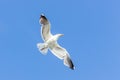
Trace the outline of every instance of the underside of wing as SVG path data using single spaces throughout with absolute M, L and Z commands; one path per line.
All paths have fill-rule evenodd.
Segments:
M 52 35 L 50 31 L 50 23 L 44 15 L 41 15 L 40 20 L 41 26 L 42 24 L 41 34 L 44 41 L 46 41 L 52 37 Z
M 54 55 L 60 59 L 63 59 L 66 54 L 68 54 L 68 51 L 67 53 L 66 49 L 63 48 L 57 44 L 54 46 L 55 47 L 51 49 L 51 51 Z
M 74 66 L 72 60 L 71 60 L 69 55 L 67 51 L 65 51 L 67 50 L 63 48 L 57 44 L 56 45 L 52 50 L 51 48 L 51 51 L 54 55 L 60 59 L 63 59 L 64 65 L 68 66 L 69 68 L 74 69 Z
M 46 25 L 42 25 L 41 34 L 42 37 L 44 41 L 46 41 L 52 37 L 52 35 L 50 31 L 50 24 L 44 24 Z

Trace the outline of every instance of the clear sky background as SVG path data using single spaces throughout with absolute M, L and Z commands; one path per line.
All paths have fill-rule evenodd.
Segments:
M 120 0 L 0 0 L 0 80 L 120 80 Z M 51 30 L 53 34 L 60 33 L 65 34 L 59 40 L 60 45 L 67 49 L 70 54 L 76 68 L 75 70 L 72 70 L 65 66 L 64 66 L 62 61 L 57 58 L 49 51 L 46 56 L 42 55 L 37 49 L 36 44 L 44 41 L 41 39 L 40 30 L 41 26 L 39 24 L 39 17 L 41 13 L 44 13 L 51 23 Z

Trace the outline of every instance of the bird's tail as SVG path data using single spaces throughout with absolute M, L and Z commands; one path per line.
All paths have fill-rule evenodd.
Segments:
M 46 43 L 39 43 L 38 42 L 37 47 L 42 54 L 46 55 L 48 51 L 48 47 Z

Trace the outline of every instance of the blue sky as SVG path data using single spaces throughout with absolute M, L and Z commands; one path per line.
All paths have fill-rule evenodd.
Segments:
M 0 80 L 120 80 L 120 9 L 119 0 L 58 0 L 60 1 L 54 0 L 1 0 L 0 3 Z M 64 66 L 62 61 L 57 58 L 49 51 L 46 56 L 42 55 L 37 49 L 36 44 L 40 42 L 43 42 L 41 38 L 40 33 L 39 17 L 41 13 L 44 13 L 51 23 L 51 30 L 53 34 L 60 33 L 65 34 L 59 40 L 60 45 L 67 49 L 70 54 L 76 68 L 75 70 L 70 70 L 68 67 Z

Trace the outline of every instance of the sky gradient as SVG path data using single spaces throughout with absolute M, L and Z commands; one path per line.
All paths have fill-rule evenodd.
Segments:
M 119 0 L 58 0 L 60 1 L 52 0 L 1 0 L 0 3 L 0 80 L 120 80 L 120 9 Z M 72 59 L 75 66 L 75 70 L 72 70 L 67 67 L 63 65 L 63 62 L 57 58 L 49 51 L 46 56 L 42 55 L 38 50 L 36 44 L 43 41 L 41 37 L 40 31 L 41 27 L 39 23 L 39 18 L 41 13 L 44 13 L 51 23 L 51 32 L 54 34 L 61 33 L 65 35 L 58 40 L 59 44 L 68 50 L 67 51 L 70 53 Z

